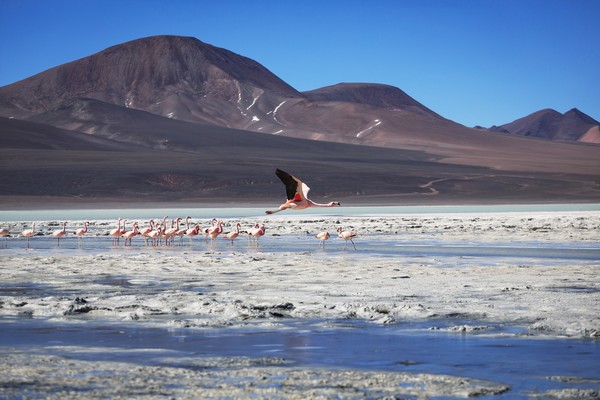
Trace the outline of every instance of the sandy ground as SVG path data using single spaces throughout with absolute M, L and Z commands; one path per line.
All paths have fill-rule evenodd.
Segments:
M 561 212 L 557 213 L 456 214 L 364 217 L 322 217 L 282 216 L 252 220 L 226 219 L 226 225 L 264 223 L 268 230 L 259 247 L 249 246 L 243 237 L 232 246 L 225 241 L 212 245 L 198 241 L 192 246 L 145 247 L 140 239 L 129 249 L 102 244 L 89 251 L 68 248 L 49 252 L 13 249 L 15 241 L 0 256 L 1 281 L 0 316 L 32 316 L 79 323 L 92 319 L 103 319 L 141 325 L 183 327 L 195 329 L 243 326 L 249 323 L 275 327 L 281 319 L 359 319 L 375 324 L 391 324 L 415 320 L 425 321 L 426 329 L 481 334 L 498 325 L 519 327 L 514 334 L 598 340 L 600 332 L 600 260 L 592 257 L 546 257 L 544 252 L 559 249 L 575 254 L 600 248 L 600 212 Z M 164 395 L 198 397 L 185 382 L 200 380 L 210 389 L 208 397 L 257 397 L 308 398 L 354 398 L 440 396 L 463 397 L 502 393 L 509 389 L 498 383 L 473 381 L 458 377 L 350 371 L 323 371 L 284 367 L 277 360 L 246 360 L 227 373 L 217 370 L 145 367 L 128 371 L 119 382 L 142 395 L 156 394 L 137 382 L 151 370 L 158 382 L 179 379 L 182 387 L 170 388 Z M 128 367 L 116 362 L 93 367 L 79 361 L 9 351 L 0 363 L 5 393 L 13 394 L 25 389 L 22 379 L 47 379 L 53 364 L 62 366 L 59 389 L 79 384 L 96 387 L 85 379 L 98 379 L 106 370 L 121 371 Z M 313 235 L 326 228 L 333 233 L 336 226 L 353 229 L 361 235 L 355 240 L 358 250 L 344 247 L 342 240 L 334 237 L 321 249 Z M 92 221 L 88 240 L 105 241 L 114 221 Z M 119 397 L 107 387 L 98 386 L 99 392 L 89 391 L 90 397 Z M 57 220 L 38 223 L 42 236 L 57 228 Z M 63 398 L 74 397 L 74 392 L 49 388 L 47 393 Z M 453 326 L 438 327 L 439 318 L 456 318 L 462 322 Z M 474 249 L 472 253 L 445 253 L 443 248 L 463 248 Z M 82 370 L 95 372 L 73 382 L 72 374 Z M 10 223 L 11 232 L 29 227 L 24 223 Z M 571 398 L 563 392 L 551 394 L 557 398 Z M 512 251 L 525 251 L 524 256 L 513 256 Z M 589 391 L 576 398 L 592 398 Z M 263 361 L 265 365 L 243 365 Z M 425 251 L 415 253 L 419 245 Z

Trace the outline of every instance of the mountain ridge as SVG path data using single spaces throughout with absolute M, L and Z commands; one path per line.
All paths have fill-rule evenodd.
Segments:
M 292 171 L 308 180 L 329 182 L 326 196 L 338 196 L 344 199 L 384 199 L 388 201 L 439 201 L 483 199 L 520 199 L 533 202 L 550 198 L 588 200 L 600 192 L 596 181 L 600 164 L 600 146 L 539 140 L 470 128 L 440 116 L 399 89 L 385 84 L 343 83 L 301 93 L 253 60 L 188 37 L 158 36 L 128 42 L 40 73 L 0 89 L 0 128 L 9 139 L 0 145 L 0 192 L 7 196 L 42 196 L 45 190 L 53 196 L 107 197 L 102 187 L 113 187 L 133 197 L 138 191 L 158 200 L 203 199 L 263 199 L 279 184 L 271 175 L 276 166 Z M 599 135 L 596 128 L 587 129 L 590 142 Z M 577 109 L 569 114 L 571 118 L 585 119 Z M 81 147 L 67 147 L 70 137 Z M 115 155 L 113 149 L 123 148 L 124 154 Z
M 600 123 L 588 115 L 575 108 L 573 108 L 562 114 L 556 110 L 547 108 L 537 111 L 526 116 L 509 123 L 489 128 L 492 131 L 507 133 L 523 136 L 554 140 L 595 143 L 600 140 L 600 137 L 595 136 L 593 127 L 598 127 Z

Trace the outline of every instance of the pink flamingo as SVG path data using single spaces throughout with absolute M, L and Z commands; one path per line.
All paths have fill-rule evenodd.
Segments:
M 182 219 L 183 218 L 178 217 L 175 222 L 175 226 L 173 226 L 173 223 L 171 228 L 165 231 L 164 236 L 165 236 L 165 240 L 168 245 L 168 241 L 171 240 L 171 244 L 174 239 L 174 237 L 180 229 L 179 228 L 180 223 Z
M 324 204 L 317 203 L 307 198 L 310 188 L 299 179 L 290 174 L 279 169 L 276 169 L 276 174 L 284 184 L 286 189 L 287 202 L 279 206 L 279 210 L 270 210 L 265 213 L 269 215 L 288 209 L 301 210 L 310 207 L 327 207 L 340 206 L 340 203 L 335 201 Z
M 214 241 L 223 231 L 223 221 L 218 221 L 218 223 L 213 227 L 208 230 L 207 235 Z
M 328 231 L 323 231 L 319 233 L 315 236 L 315 237 L 321 241 L 320 243 L 323 247 L 324 246 L 326 239 L 327 241 L 330 237 L 330 235 Z
M 199 225 L 197 224 L 193 227 L 195 228 L 188 229 L 184 235 L 189 237 L 190 246 L 192 243 L 192 241 L 193 237 L 198 235 L 200 230 Z
M 134 230 L 125 232 L 122 236 L 125 239 L 124 244 L 126 247 L 129 240 L 129 245 L 133 244 L 132 243 L 132 238 L 137 235 L 139 234 L 139 227 L 137 222 L 133 222 L 133 229 Z
M 88 232 L 88 221 L 84 221 L 83 224 L 83 228 L 77 229 L 75 232 L 75 234 L 81 238 L 82 237 Z
M 178 230 L 175 235 L 178 236 L 179 236 L 180 240 L 179 242 L 181 245 L 181 242 L 183 238 L 183 236 L 185 236 L 187 231 L 190 229 L 189 225 L 190 216 L 185 217 L 185 221 L 186 227 Z
M 258 245 L 258 241 L 261 236 L 264 236 L 265 232 L 265 227 L 264 225 L 258 226 L 258 224 L 255 224 L 254 228 L 249 229 L 247 232 L 249 236 L 249 241 L 251 237 L 253 239 L 255 244 Z
M 146 240 L 146 244 L 148 244 L 147 242 L 148 238 L 148 234 L 153 231 L 154 227 L 154 220 L 150 219 L 152 220 L 149 220 L 149 227 L 147 227 L 143 229 L 138 233 L 143 236 L 144 236 Z
M 126 228 L 126 224 L 127 220 L 125 218 L 123 221 L 123 228 L 121 229 L 121 233 L 120 237 L 121 236 L 126 232 L 127 232 Z
M 29 249 L 29 239 L 34 236 L 35 232 L 35 221 L 32 225 L 32 229 L 22 231 L 20 235 L 23 237 L 27 238 L 27 246 Z
M 225 234 L 224 238 L 227 239 L 231 240 L 231 244 L 233 245 L 234 240 L 238 237 L 240 232 L 239 230 L 241 226 L 240 223 L 237 223 L 234 230 Z
M 118 220 L 118 226 L 117 228 L 110 231 L 109 235 L 113 237 L 113 241 L 112 239 L 113 245 L 118 244 L 121 236 L 122 236 L 124 232 L 124 226 L 122 231 L 121 229 L 121 223 L 122 219 L 120 217 Z
M 208 227 L 203 229 L 203 233 L 205 234 L 205 239 L 208 240 L 209 235 L 209 231 L 217 226 L 217 219 L 215 218 L 214 217 L 211 221 L 211 227 Z
M 352 239 L 358 236 L 357 232 L 351 231 L 343 231 L 342 227 L 337 228 L 338 236 L 338 237 L 345 240 L 345 245 L 344 249 L 346 249 L 348 239 L 352 242 L 354 249 L 356 250 L 355 244 L 354 243 Z
M 53 237 L 57 238 L 57 245 L 60 246 L 60 238 L 66 235 L 66 228 L 67 222 L 63 222 L 63 228 L 59 230 L 55 230 L 52 234 Z
M 157 245 L 157 240 L 160 236 L 162 227 L 158 227 L 152 231 L 148 233 L 147 233 L 146 237 L 150 239 L 152 241 L 152 245 L 155 246 Z
M 7 249 L 8 240 L 8 236 L 10 236 L 10 233 L 8 229 L 3 228 L 1 229 L 0 230 L 0 237 L 3 237 L 4 239 L 5 246 Z

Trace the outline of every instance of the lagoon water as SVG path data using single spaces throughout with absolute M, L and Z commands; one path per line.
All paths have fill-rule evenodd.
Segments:
M 250 217 L 254 218 L 264 216 L 265 207 L 261 208 L 251 207 L 244 208 L 227 207 L 223 208 L 143 208 L 101 209 L 82 210 L 78 209 L 42 210 L 0 210 L 0 221 L 31 221 L 54 220 L 101 220 L 116 219 L 120 217 L 129 219 L 130 221 L 161 217 L 166 215 L 173 217 L 189 215 L 194 218 L 239 218 Z M 436 206 L 356 206 L 333 208 L 313 208 L 300 212 L 289 211 L 272 217 L 291 216 L 362 216 L 385 215 L 420 214 L 472 213 L 544 212 L 567 211 L 600 211 L 600 204 L 587 204 L 532 204 L 510 205 L 458 205 Z

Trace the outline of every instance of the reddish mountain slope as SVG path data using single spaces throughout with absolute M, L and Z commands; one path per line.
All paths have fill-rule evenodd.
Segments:
M 397 88 L 374 84 L 341 84 L 304 93 L 300 93 L 253 60 L 188 37 L 159 36 L 141 39 L 112 47 L 96 54 L 49 70 L 19 82 L 0 88 L 0 115 L 19 118 L 104 137 L 113 140 L 158 148 L 179 145 L 184 147 L 196 139 L 189 124 L 166 124 L 166 120 L 201 124 L 197 130 L 202 131 L 209 125 L 284 136 L 418 151 L 439 162 L 488 167 L 492 169 L 531 172 L 590 173 L 597 170 L 600 156 L 598 147 L 540 141 L 468 128 L 441 117 Z M 132 121 L 139 121 L 139 127 L 133 126 Z M 589 140 L 593 142 L 593 130 Z
M 593 142 L 592 133 L 586 138 L 583 137 L 588 131 L 596 126 L 600 125 L 600 123 L 577 109 L 572 109 L 563 114 L 551 109 L 545 109 L 536 112 L 507 124 L 490 128 L 492 130 L 524 136 L 554 140 L 571 141 Z

